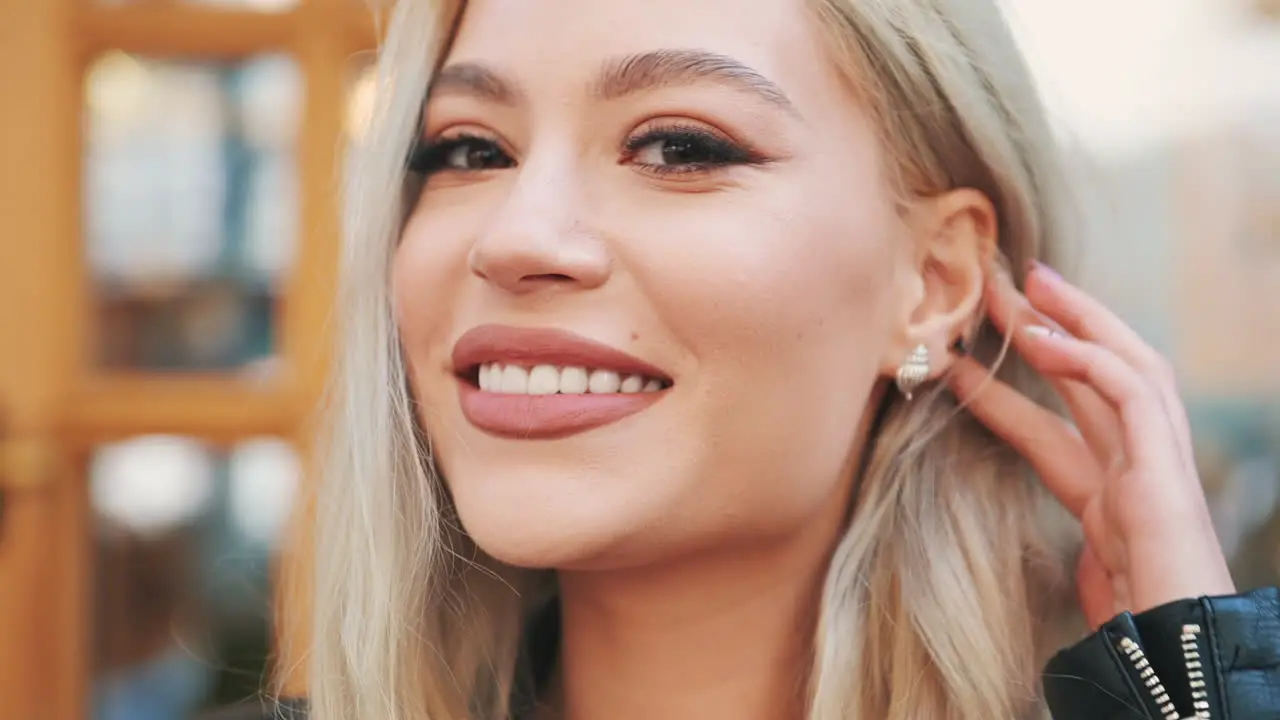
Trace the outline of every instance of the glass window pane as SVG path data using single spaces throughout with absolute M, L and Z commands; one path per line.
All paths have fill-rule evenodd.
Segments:
M 91 704 L 95 720 L 185 719 L 198 716 L 201 710 L 240 702 L 263 691 L 271 642 L 271 558 L 280 545 L 298 481 L 299 464 L 290 446 L 275 439 L 252 440 L 222 453 L 186 437 L 149 436 L 98 448 L 91 461 L 90 487 L 96 555 L 94 608 L 95 649 Z
M 300 71 L 289 57 L 274 55 L 225 64 L 150 60 L 113 52 L 95 61 L 87 79 L 85 164 L 86 242 L 95 291 L 96 362 L 112 369 L 230 369 L 269 359 L 273 352 L 276 294 L 291 264 L 297 235 L 296 148 L 301 100 Z

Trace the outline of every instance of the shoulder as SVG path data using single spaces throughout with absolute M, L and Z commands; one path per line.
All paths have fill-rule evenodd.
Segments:
M 273 700 L 264 698 L 218 709 L 200 716 L 198 720 L 306 720 L 307 716 L 306 702 L 296 699 L 287 699 Z

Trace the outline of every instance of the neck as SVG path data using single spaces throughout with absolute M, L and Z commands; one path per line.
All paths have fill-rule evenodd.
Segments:
M 561 573 L 562 642 L 557 714 L 565 720 L 800 720 L 803 716 L 820 593 L 831 551 L 841 527 L 842 513 L 809 524 L 800 534 L 769 545 L 749 549 L 738 547 L 726 553 L 626 571 Z

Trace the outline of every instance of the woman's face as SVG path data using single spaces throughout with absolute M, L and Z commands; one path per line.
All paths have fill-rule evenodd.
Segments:
M 428 177 L 394 260 L 394 301 L 417 408 L 466 529 L 485 551 L 511 564 L 568 568 L 614 567 L 789 535 L 843 513 L 870 401 L 901 348 L 903 278 L 913 255 L 881 171 L 883 160 L 872 125 L 829 61 L 803 0 L 690 0 L 472 0 L 428 99 L 424 135 L 428 148 L 415 158 Z

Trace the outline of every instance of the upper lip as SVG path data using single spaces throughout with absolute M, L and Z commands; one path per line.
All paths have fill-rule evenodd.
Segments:
M 636 357 L 604 344 L 565 330 L 546 328 L 524 328 L 495 325 L 482 325 L 469 330 L 458 339 L 453 349 L 452 363 L 455 373 L 466 373 L 483 364 L 495 362 L 531 366 L 542 364 L 611 370 L 623 375 L 640 375 L 650 378 L 669 380 L 669 376 L 658 368 Z

